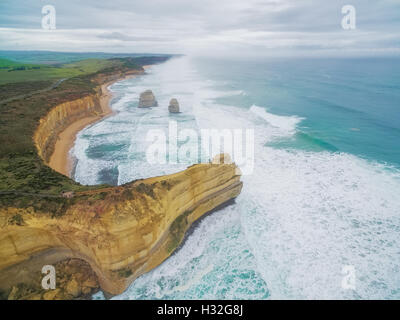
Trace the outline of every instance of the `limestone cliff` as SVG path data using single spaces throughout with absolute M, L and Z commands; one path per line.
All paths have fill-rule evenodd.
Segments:
M 63 130 L 74 122 L 85 117 L 99 116 L 106 112 L 107 106 L 105 108 L 103 104 L 108 104 L 108 101 L 103 101 L 107 85 L 120 79 L 122 79 L 128 76 L 138 74 L 143 74 L 144 70 L 140 69 L 122 73 L 118 72 L 113 74 L 105 75 L 99 74 L 91 80 L 98 85 L 95 87 L 95 93 L 82 97 L 78 99 L 66 102 L 53 107 L 47 115 L 41 119 L 33 137 L 34 142 L 39 155 L 44 161 L 46 163 L 48 163 L 53 152 L 56 141 L 58 136 Z
M 40 157 L 47 163 L 52 153 L 58 134 L 64 130 L 68 125 L 81 118 L 99 115 L 103 112 L 100 103 L 99 94 L 94 94 L 83 98 L 61 104 L 52 109 L 45 118 L 41 119 L 38 128 L 35 133 L 34 140 Z
M 31 282 L 33 274 L 39 274 L 43 265 L 50 264 L 57 266 L 67 259 L 78 259 L 87 263 L 95 274 L 101 288 L 107 293 L 118 294 L 124 291 L 129 284 L 142 274 L 154 268 L 171 255 L 183 240 L 185 233 L 192 223 L 207 213 L 237 197 L 241 191 L 242 185 L 237 166 L 228 162 L 219 164 L 212 163 L 195 165 L 179 173 L 136 181 L 119 187 L 103 188 L 75 193 L 68 203 L 60 202 L 65 207 L 62 215 L 55 215 L 48 209 L 28 207 L 16 208 L 12 206 L 0 208 L 0 291 L 16 297 L 14 284 Z M 102 85 L 111 79 L 99 78 L 96 93 L 55 106 L 46 116 L 41 119 L 33 138 L 39 155 L 47 164 L 52 153 L 59 133 L 76 120 L 87 116 L 100 115 L 103 111 L 101 104 Z M 56 297 L 54 293 L 40 296 L 47 298 Z M 55 202 L 58 195 L 50 195 Z M 114 81 L 122 75 L 113 75 Z M 76 293 L 73 287 L 69 286 L 70 291 Z M 47 200 L 40 198 L 42 203 Z
M 179 113 L 180 111 L 178 100 L 176 98 L 172 98 L 170 101 L 168 108 L 170 113 Z
M 145 108 L 154 107 L 158 106 L 158 103 L 152 91 L 153 90 L 147 90 L 143 92 L 140 95 L 138 106 L 140 108 Z
M 74 203 L 62 217 L 53 218 L 49 215 L 39 214 L 30 209 L 23 212 L 19 209 L 9 208 L 0 211 L 0 224 L 2 228 L 0 235 L 0 283 L 3 288 L 9 287 L 17 280 L 22 282 L 27 274 L 26 270 L 37 271 L 45 264 L 52 264 L 67 258 L 78 258 L 88 262 L 97 276 L 102 289 L 111 294 L 120 294 L 137 277 L 157 266 L 164 260 L 178 247 L 191 224 L 206 213 L 240 194 L 242 186 L 235 164 L 209 164 L 195 165 L 181 172 L 171 175 L 140 180 L 123 186 L 76 194 Z M 22 214 L 23 220 L 15 225 L 13 218 L 17 214 Z M 98 199 L 88 201 L 89 195 Z

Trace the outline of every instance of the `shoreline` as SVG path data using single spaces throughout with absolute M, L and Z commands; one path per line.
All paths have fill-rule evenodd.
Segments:
M 60 173 L 71 178 L 71 174 L 74 166 L 74 160 L 71 158 L 69 153 L 75 142 L 77 134 L 86 127 L 99 121 L 113 114 L 113 110 L 111 108 L 110 103 L 113 96 L 109 88 L 114 83 L 136 77 L 138 75 L 130 74 L 132 75 L 127 75 L 117 80 L 110 81 L 102 85 L 101 86 L 100 104 L 102 111 L 100 115 L 82 118 L 72 123 L 59 134 L 54 147 L 54 151 L 50 158 L 48 165 L 55 170 Z M 152 65 L 143 66 L 144 71 Z

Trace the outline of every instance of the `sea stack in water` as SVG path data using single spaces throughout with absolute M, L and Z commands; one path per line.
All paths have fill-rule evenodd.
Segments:
M 177 99 L 174 98 L 170 100 L 169 106 L 168 108 L 170 113 L 177 113 L 181 112 L 179 110 L 179 104 L 177 100 Z
M 142 92 L 140 96 L 139 103 L 138 107 L 141 108 L 155 107 L 159 105 L 158 104 L 152 91 L 153 90 L 147 90 L 143 92 Z

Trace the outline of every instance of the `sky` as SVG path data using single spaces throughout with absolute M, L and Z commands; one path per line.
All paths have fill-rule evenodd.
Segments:
M 400 0 L 141 0 L 115 0 L 111 1 L 87 0 L 0 0 L 0 50 L 45 50 L 56 51 L 134 53 L 138 52 L 159 53 L 178 53 L 195 55 L 240 56 L 400 56 Z M 56 11 L 56 30 L 46 30 L 42 28 L 42 8 L 46 5 L 53 5 Z M 355 29 L 345 30 L 342 26 L 342 9 L 343 5 L 352 5 L 356 11 L 356 20 Z

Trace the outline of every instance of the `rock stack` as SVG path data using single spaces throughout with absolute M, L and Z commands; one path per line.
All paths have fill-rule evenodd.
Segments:
M 177 100 L 178 99 L 173 98 L 172 100 L 171 98 L 168 108 L 170 113 L 177 113 L 181 112 L 179 110 L 179 104 Z
M 139 103 L 138 107 L 141 108 L 155 107 L 158 106 L 157 100 L 156 100 L 152 90 L 147 90 L 143 92 L 142 92 L 140 96 Z

